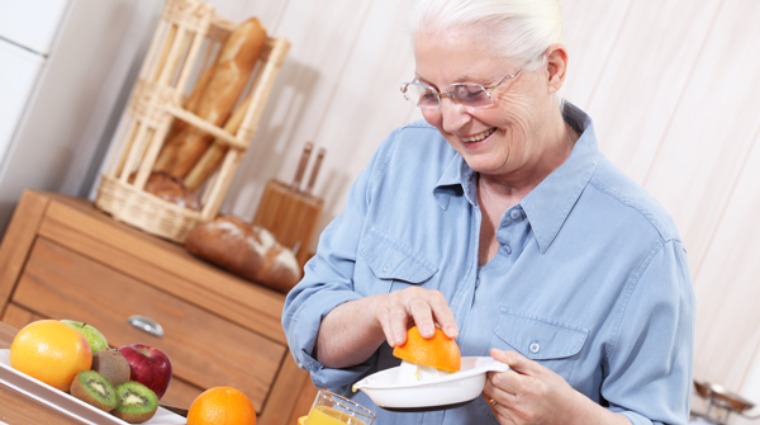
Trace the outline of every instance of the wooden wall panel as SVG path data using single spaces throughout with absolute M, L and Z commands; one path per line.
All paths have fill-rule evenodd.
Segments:
M 632 2 L 628 0 L 611 1 L 607 0 L 563 0 L 565 40 L 569 54 L 569 66 L 564 89 L 564 96 L 580 107 L 586 109 L 589 105 L 607 63 Z
M 322 190 L 327 202 L 335 213 L 342 209 L 348 188 L 355 178 L 364 168 L 377 147 L 393 128 L 405 122 L 413 107 L 404 99 L 399 89 L 400 83 L 412 78 L 414 72 L 410 40 L 405 19 L 399 19 L 408 9 L 406 2 L 371 2 L 372 6 L 363 24 L 349 61 L 338 78 L 340 82 L 315 136 L 316 142 L 329 145 L 325 165 L 331 172 L 324 174 Z
M 739 392 L 752 401 L 757 403 L 760 393 L 760 344 L 757 344 L 754 348 L 754 353 L 747 372 L 743 378 L 743 382 Z M 739 417 L 732 421 L 731 425 L 752 425 L 757 423 L 755 419 Z M 750 410 L 749 414 L 756 417 L 760 411 L 760 408 L 756 407 Z M 754 335 L 752 339 L 757 340 L 758 336 Z M 760 206 L 755 207 L 760 208 Z
M 719 229 L 711 235 L 708 253 L 700 264 L 700 271 L 696 283 L 696 291 L 698 312 L 697 343 L 700 349 L 696 354 L 695 374 L 702 379 L 721 383 L 729 388 L 738 389 L 742 387 L 752 363 L 760 360 L 756 352 L 760 344 L 760 327 L 758 322 L 757 301 L 760 297 L 760 286 L 757 282 L 760 271 L 758 256 L 760 249 L 760 226 L 755 225 L 760 209 L 760 191 L 757 186 L 760 181 L 760 144 L 754 143 L 753 149 L 737 165 L 744 177 L 727 194 L 722 211 Z M 755 132 L 754 141 L 760 141 L 760 134 Z M 759 394 L 754 394 L 753 398 L 760 402 Z
M 760 3 L 735 0 L 726 0 L 716 16 L 713 27 L 690 79 L 688 87 L 670 124 L 670 128 L 645 183 L 672 211 L 688 243 L 696 274 L 709 246 L 709 240 L 719 223 L 725 203 L 738 180 L 743 178 L 741 165 L 747 156 L 760 121 L 760 78 L 760 61 L 756 52 L 760 29 L 755 23 L 760 19 Z M 741 35 L 736 32 L 742 27 Z
M 638 182 L 643 182 L 661 145 L 668 142 L 663 137 L 696 64 L 701 58 L 702 47 L 720 1 L 714 0 L 701 2 L 700 7 L 692 7 L 692 0 L 672 0 L 655 3 L 636 1 L 628 10 L 615 46 L 610 53 L 603 73 L 600 77 L 587 111 L 598 121 L 598 132 L 600 148 Z

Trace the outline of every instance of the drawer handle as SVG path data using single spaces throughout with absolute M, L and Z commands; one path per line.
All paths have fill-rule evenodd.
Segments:
M 142 331 L 159 338 L 163 336 L 164 332 L 163 328 L 160 324 L 149 318 L 144 316 L 138 315 L 133 315 L 128 318 L 128 323 L 134 327 Z

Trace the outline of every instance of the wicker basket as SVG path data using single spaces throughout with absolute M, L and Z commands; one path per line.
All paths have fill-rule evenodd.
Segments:
M 213 7 L 198 0 L 166 0 L 165 8 L 124 115 L 115 141 L 118 148 L 101 180 L 95 202 L 96 207 L 111 214 L 114 218 L 156 235 L 178 242 L 184 242 L 189 232 L 200 222 L 212 219 L 216 216 L 239 163 L 254 133 L 275 80 L 290 45 L 286 39 L 269 37 L 236 108 L 243 109 L 244 117 L 236 132 L 232 133 L 201 118 L 183 107 L 187 91 L 213 63 L 220 46 L 237 25 L 216 15 Z M 181 120 L 214 136 L 216 145 L 224 147 L 224 155 L 220 166 L 197 191 L 202 206 L 200 211 L 191 210 L 164 200 L 143 189 L 174 120 Z

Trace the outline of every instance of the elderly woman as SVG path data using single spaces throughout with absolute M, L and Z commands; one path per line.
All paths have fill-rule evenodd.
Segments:
M 392 411 L 378 408 L 361 392 L 352 396 L 378 413 L 378 424 L 684 424 L 688 422 L 693 342 L 693 293 L 683 244 L 670 217 L 659 204 L 599 153 L 590 116 L 558 96 L 567 72 L 568 54 L 561 42 L 560 0 L 418 0 L 412 14 L 415 78 L 401 86 L 405 97 L 419 107 L 425 120 L 396 129 L 382 144 L 350 192 L 345 211 L 323 231 L 316 255 L 307 265 L 304 279 L 288 295 L 282 322 L 294 357 L 320 387 L 344 389 L 368 374 L 397 365 L 391 347 L 404 342 L 407 328 L 416 323 L 424 337 L 432 336 L 435 325 L 456 339 L 464 356 L 489 355 L 511 367 L 507 372 L 489 373 L 482 397 L 462 404 L 424 411 Z

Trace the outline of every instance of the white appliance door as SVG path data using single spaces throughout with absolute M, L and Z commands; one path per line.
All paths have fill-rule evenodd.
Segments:
M 69 0 L 0 0 L 0 37 L 33 51 L 44 55 L 48 54 Z
M 17 126 L 22 116 L 31 94 L 35 86 L 35 82 L 44 62 L 43 57 L 9 43 L 0 40 L 0 91 L 0 167 L 0 178 L 5 170 L 3 158 L 5 157 Z

